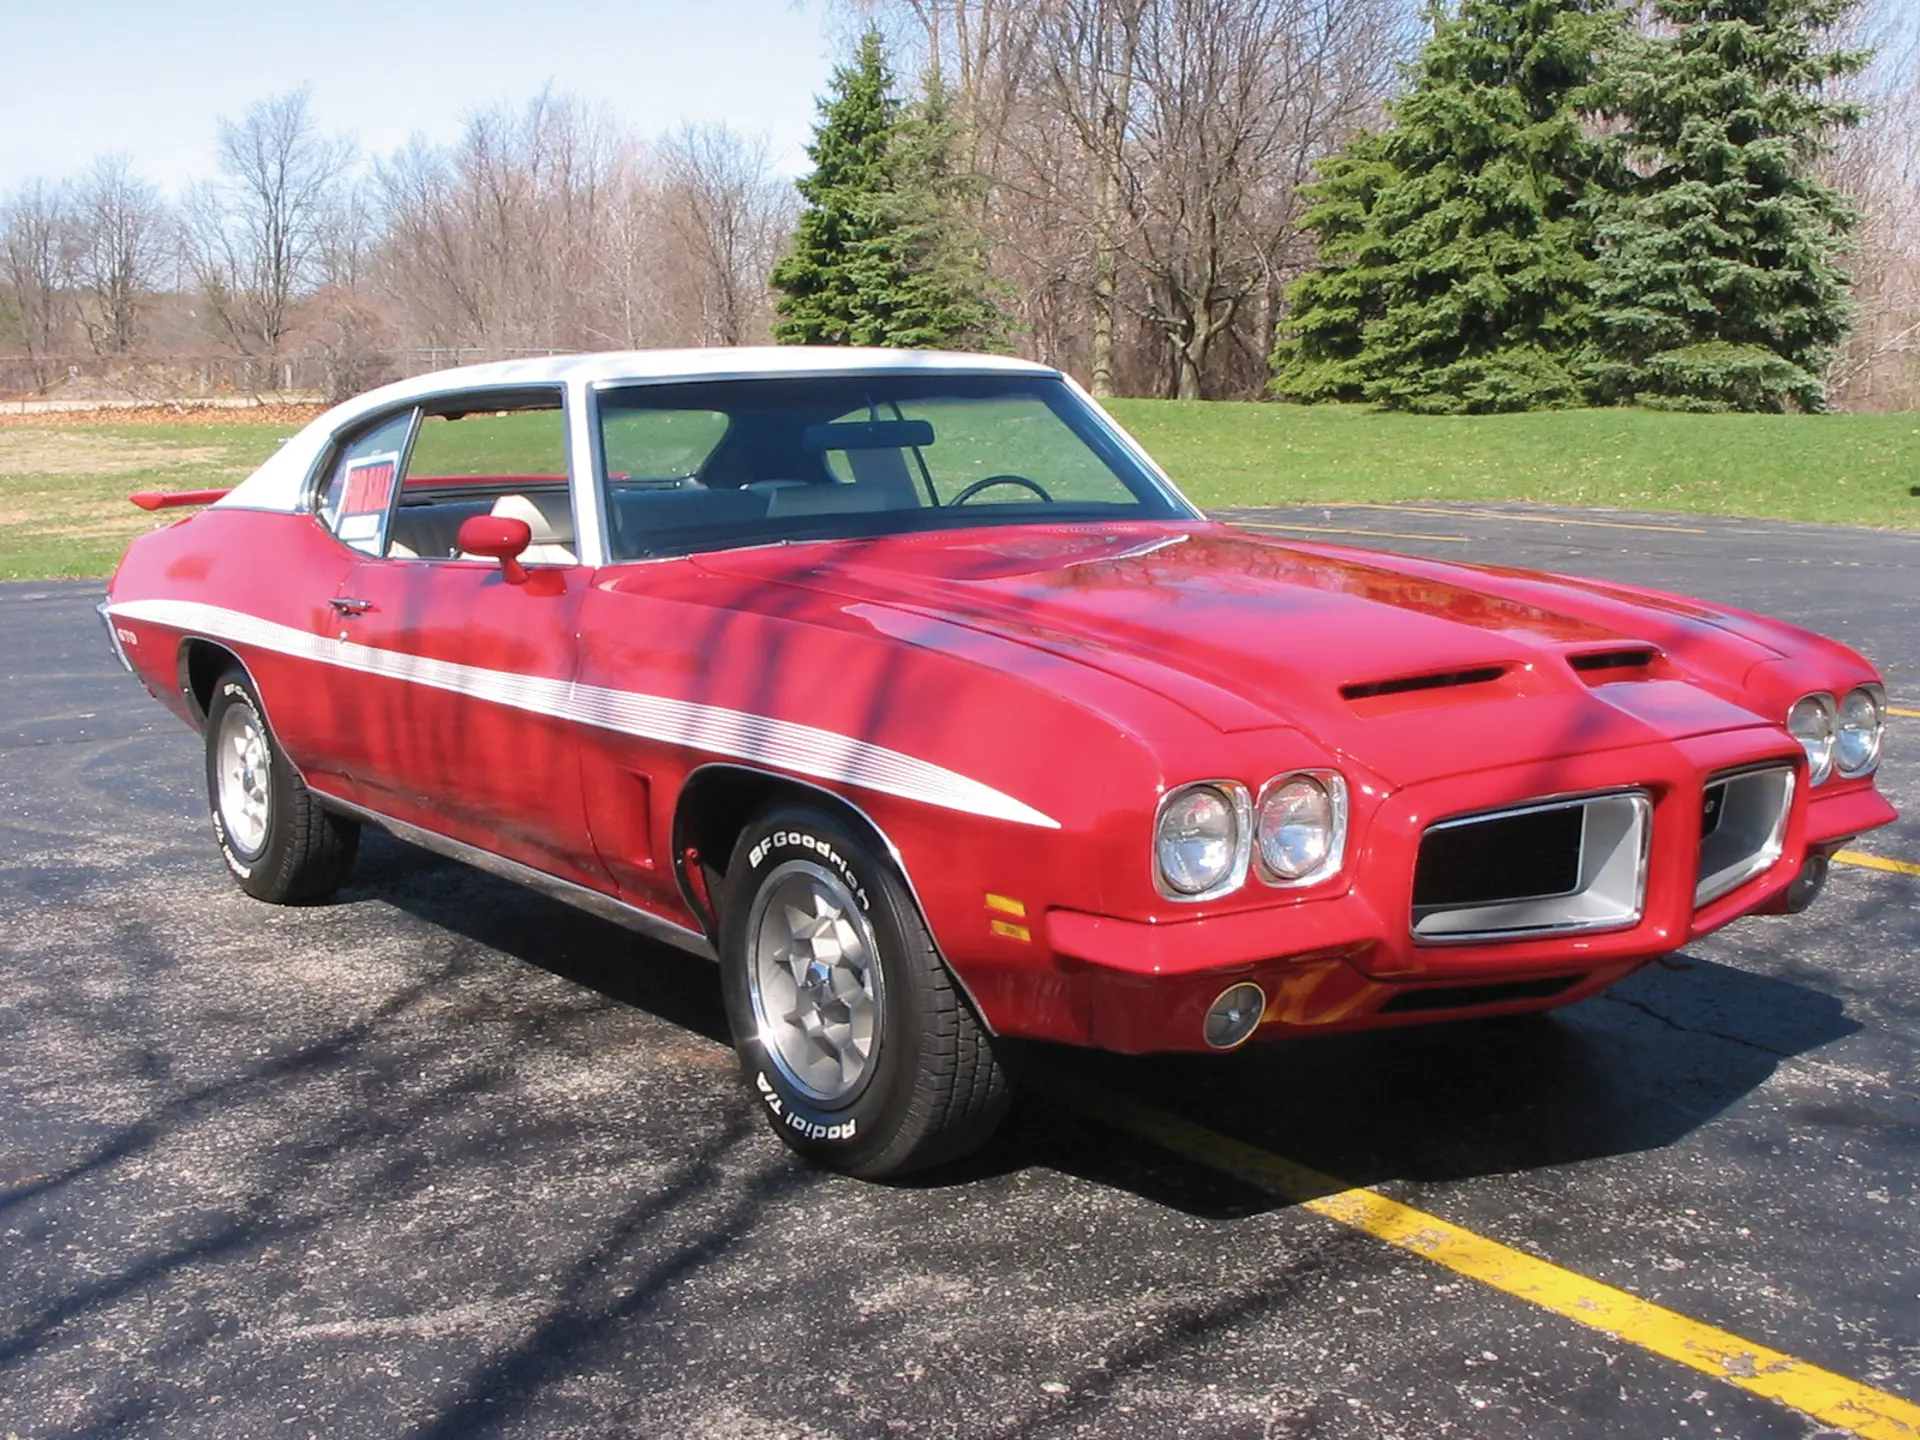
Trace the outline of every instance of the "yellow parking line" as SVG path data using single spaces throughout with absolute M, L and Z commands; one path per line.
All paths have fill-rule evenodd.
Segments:
M 1460 516 L 1521 521 L 1531 523 L 1573 525 L 1600 528 L 1614 528 L 1688 534 L 1707 534 L 1705 528 L 1635 522 L 1585 520 L 1556 516 L 1518 514 L 1504 511 L 1469 508 L 1443 508 L 1376 502 L 1346 502 L 1330 504 L 1330 508 L 1365 508 L 1440 516 Z
M 1905 718 L 1920 718 L 1920 709 L 1913 709 L 1888 705 L 1885 713 Z
M 1249 528 L 1322 534 L 1367 536 L 1464 544 L 1473 543 L 1469 537 L 1445 535 L 1393 532 L 1306 525 L 1295 525 L 1254 521 L 1234 520 L 1228 522 L 1243 528 Z
M 1920 1435 L 1920 1405 L 1682 1315 L 1363 1188 L 1359 1188 L 1086 1081 L 1048 1068 L 1034 1075 L 1044 1091 L 1109 1126 L 1303 1206 L 1320 1215 L 1489 1286 L 1869 1440 L 1911 1440 Z
M 1920 877 L 1920 864 L 1886 858 L 1859 852 L 1842 850 L 1835 853 L 1831 858 L 1837 863 L 1884 871 L 1891 873 Z

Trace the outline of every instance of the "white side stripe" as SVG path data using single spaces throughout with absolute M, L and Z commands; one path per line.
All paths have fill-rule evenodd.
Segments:
M 811 777 L 842 782 L 951 810 L 1045 828 L 1059 828 L 1058 821 L 985 784 L 914 757 L 834 731 L 712 705 L 452 663 L 313 634 L 220 607 L 195 602 L 154 599 L 111 604 L 111 615 L 353 671 L 404 681 L 623 734 L 765 764 Z

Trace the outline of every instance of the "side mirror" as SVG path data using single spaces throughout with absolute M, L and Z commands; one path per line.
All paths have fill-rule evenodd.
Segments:
M 518 557 L 531 545 L 532 533 L 527 521 L 502 516 L 478 515 L 467 518 L 458 531 L 457 542 L 461 552 L 496 559 L 500 562 L 505 582 L 511 584 L 524 584 L 530 576 Z

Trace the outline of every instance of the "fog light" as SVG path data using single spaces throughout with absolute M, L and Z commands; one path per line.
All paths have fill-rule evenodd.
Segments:
M 1211 1048 L 1223 1050 L 1235 1048 L 1250 1037 L 1263 1018 L 1266 998 L 1260 986 L 1249 982 L 1242 982 L 1228 988 L 1215 1000 L 1207 1012 L 1204 1024 L 1204 1039 Z
M 1799 873 L 1786 892 L 1786 902 L 1790 911 L 1797 913 L 1807 908 L 1819 895 L 1827 879 L 1830 866 L 1829 858 L 1823 854 L 1809 855 Z

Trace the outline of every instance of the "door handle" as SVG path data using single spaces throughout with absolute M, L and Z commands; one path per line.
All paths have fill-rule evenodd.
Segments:
M 361 615 L 375 608 L 373 602 L 366 600 L 341 597 L 334 597 L 330 602 L 333 608 L 343 616 L 356 616 Z

